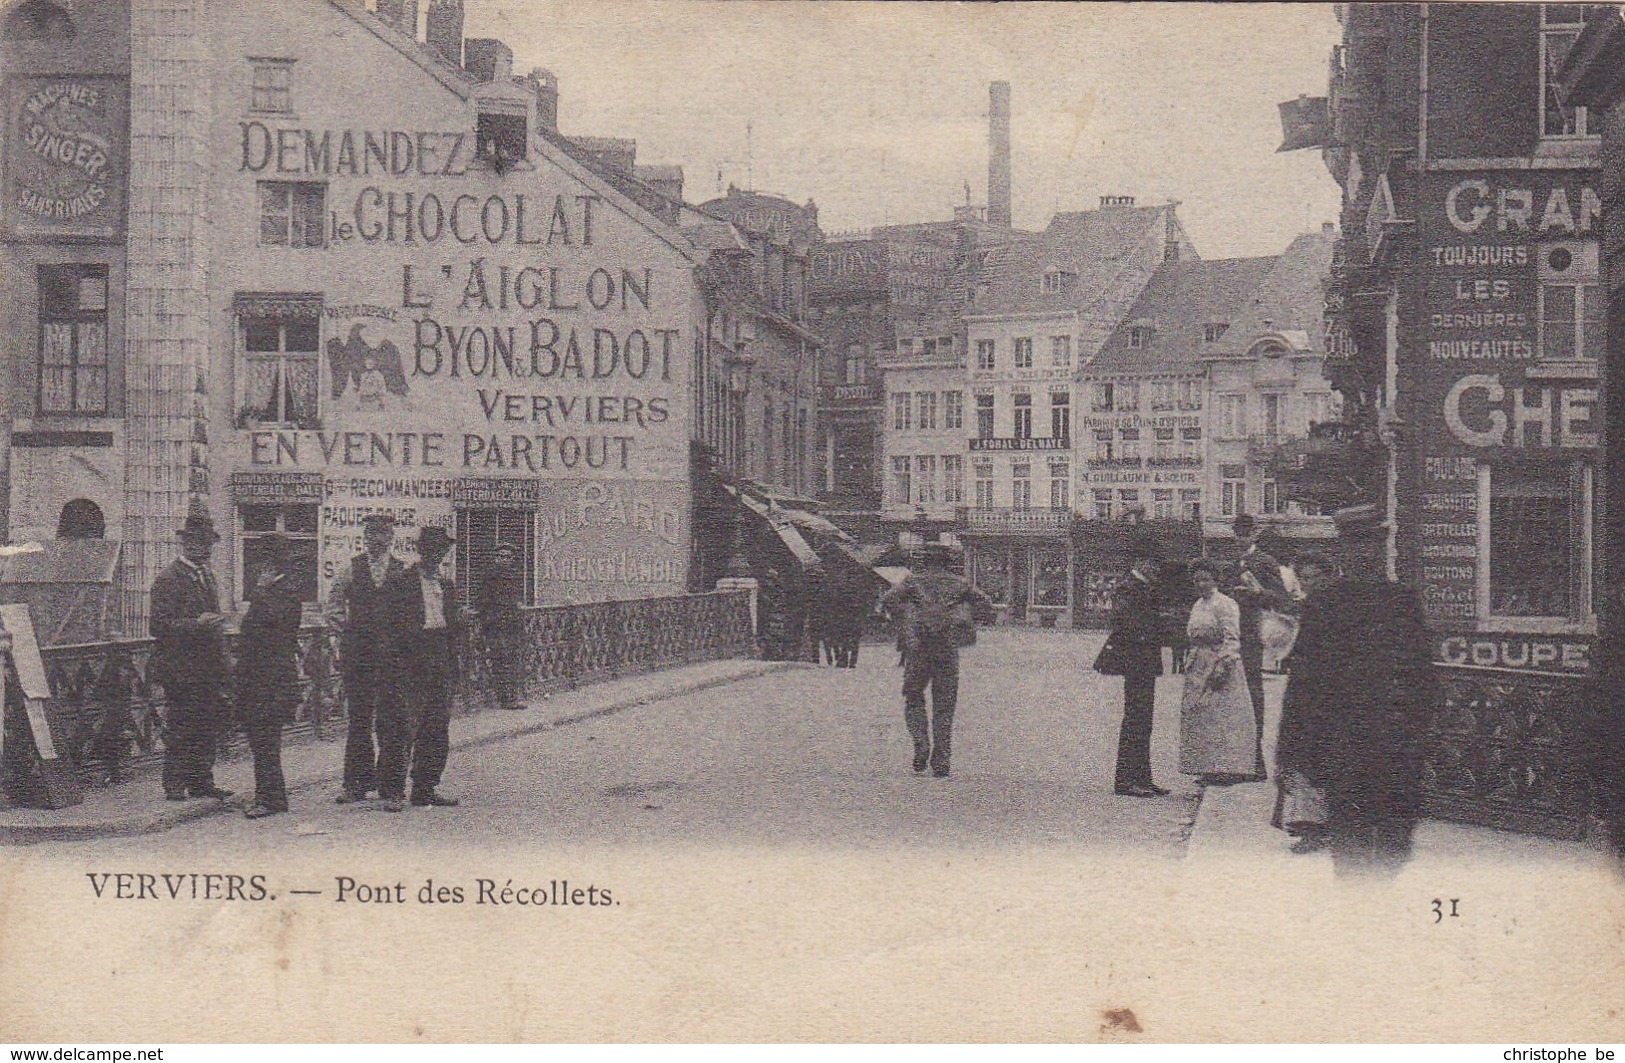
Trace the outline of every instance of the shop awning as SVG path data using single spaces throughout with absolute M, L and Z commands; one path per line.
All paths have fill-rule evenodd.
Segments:
M 805 567 L 810 567 L 819 563 L 819 557 L 791 521 L 782 512 L 774 509 L 731 484 L 724 483 L 723 488 L 740 501 L 745 508 L 766 522 L 794 557 Z

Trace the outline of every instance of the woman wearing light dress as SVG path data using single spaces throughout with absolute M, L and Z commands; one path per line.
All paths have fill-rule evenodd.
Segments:
M 1219 785 L 1233 782 L 1254 772 L 1256 724 L 1240 653 L 1240 611 L 1236 601 L 1218 591 L 1215 571 L 1207 561 L 1200 561 L 1192 566 L 1191 577 L 1199 597 L 1192 608 L 1187 628 L 1191 648 L 1186 659 L 1181 716 L 1180 772 L 1199 777 L 1203 783 Z

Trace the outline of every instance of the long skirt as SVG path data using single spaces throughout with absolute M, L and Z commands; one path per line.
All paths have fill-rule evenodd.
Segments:
M 1198 646 L 1192 649 L 1185 669 L 1181 716 L 1180 772 L 1187 774 L 1250 775 L 1255 769 L 1256 727 L 1251 699 L 1241 661 L 1233 656 L 1229 658 L 1228 675 L 1218 687 L 1210 688 L 1209 681 L 1219 661 L 1214 649 Z

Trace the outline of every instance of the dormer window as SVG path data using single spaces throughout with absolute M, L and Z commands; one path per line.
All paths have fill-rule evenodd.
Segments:
M 1138 349 L 1150 346 L 1154 335 L 1154 327 L 1148 324 L 1137 324 L 1131 326 L 1129 330 L 1128 347 Z
M 1041 291 L 1046 294 L 1061 292 L 1076 275 L 1058 267 L 1051 267 L 1042 274 Z
M 1204 326 L 1204 341 L 1210 343 L 1216 342 L 1222 338 L 1228 328 L 1228 323 L 1209 323 Z
M 482 111 L 478 114 L 476 132 L 476 149 L 478 158 L 499 172 L 524 160 L 527 156 L 528 123 L 525 115 L 490 111 Z

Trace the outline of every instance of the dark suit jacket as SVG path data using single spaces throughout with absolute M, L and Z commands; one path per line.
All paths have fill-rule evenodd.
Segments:
M 300 595 L 292 579 L 284 576 L 268 587 L 256 587 L 250 594 L 248 610 L 243 620 L 237 645 L 238 651 L 234 675 L 239 709 L 251 706 L 261 709 L 273 709 L 289 716 L 296 699 L 298 671 L 298 635 L 302 614 Z
M 222 628 L 199 625 L 197 617 L 205 613 L 219 613 L 219 597 L 211 578 L 207 587 L 186 563 L 178 559 L 164 569 L 155 580 L 151 592 L 149 626 L 155 643 L 150 666 L 150 677 L 165 686 L 222 685 L 227 677 Z
M 1114 603 L 1109 637 L 1118 651 L 1125 678 L 1153 678 L 1162 673 L 1162 654 L 1163 633 L 1158 596 L 1154 587 L 1136 577 L 1131 572 L 1120 581 L 1114 591 Z
M 438 578 L 442 591 L 448 645 L 431 638 L 424 628 L 425 614 L 419 564 L 415 564 L 390 578 L 385 587 L 388 631 L 389 659 L 398 673 L 408 675 L 431 667 L 444 666 L 451 677 L 459 674 L 459 654 L 462 646 L 463 618 L 454 581 L 443 577 Z

